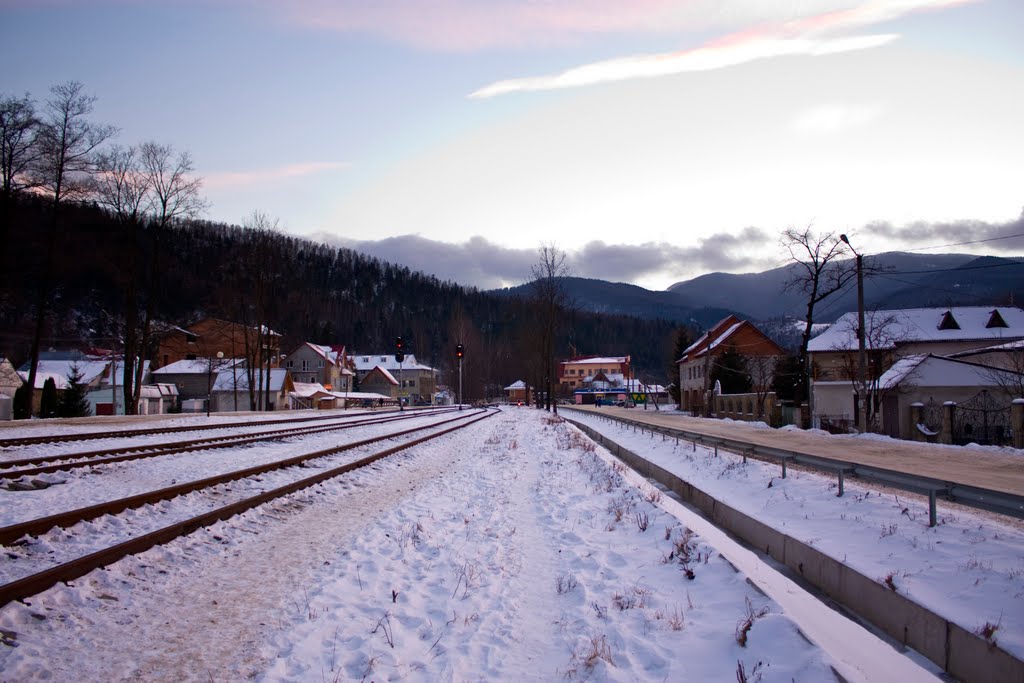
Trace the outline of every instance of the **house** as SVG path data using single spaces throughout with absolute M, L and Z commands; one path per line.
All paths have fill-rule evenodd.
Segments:
M 392 399 L 397 399 L 399 395 L 399 382 L 388 370 L 381 366 L 376 366 L 360 380 L 360 391 L 365 392 L 379 394 Z
M 165 328 L 162 333 L 156 360 L 159 366 L 166 366 L 179 361 L 203 358 L 216 358 L 219 354 L 227 358 L 248 358 L 256 365 L 265 365 L 269 358 L 270 366 L 277 367 L 279 358 L 281 335 L 273 331 L 208 317 L 200 320 L 184 328 L 172 326 Z
M 950 432 L 946 437 L 949 443 L 966 443 L 970 441 L 1003 445 L 1009 440 L 1011 429 L 1011 402 L 1024 384 L 1024 374 L 948 357 L 924 354 L 905 356 L 897 361 L 879 377 L 875 391 L 881 398 L 881 425 L 884 433 L 895 438 L 916 439 L 941 433 L 944 425 L 944 411 L 952 409 L 951 424 L 946 425 Z
M 13 365 L 6 357 L 0 356 L 0 394 L 1 394 L 13 399 L 15 393 L 25 382 L 18 373 Z
M 38 391 L 33 392 L 32 413 L 38 414 L 42 398 L 42 389 L 48 379 L 53 379 L 58 393 L 65 391 L 70 385 L 69 379 L 74 371 L 81 375 L 77 384 L 85 387 L 86 393 L 103 388 L 103 376 L 108 374 L 111 361 L 88 356 L 76 351 L 70 352 L 51 352 L 40 354 L 35 381 L 35 387 Z M 30 372 L 30 362 L 27 361 L 17 373 L 27 383 Z
M 866 376 L 870 398 L 868 415 L 875 428 L 887 433 L 897 433 L 896 426 L 885 427 L 885 402 L 879 382 L 884 373 L 901 359 L 911 356 L 955 356 L 963 359 L 973 350 L 978 358 L 1000 355 L 995 349 L 1024 340 L 1024 310 L 1017 307 L 969 307 L 904 309 L 865 312 Z M 851 312 L 843 315 L 828 330 L 810 340 L 808 353 L 811 364 L 811 400 L 812 422 L 817 426 L 856 424 L 859 408 L 856 393 L 859 370 L 858 313 Z
M 233 386 L 239 386 L 246 376 L 246 371 L 242 359 L 221 358 L 212 357 L 180 360 L 152 371 L 153 379 L 160 383 L 171 384 L 176 386 L 181 401 L 206 400 L 212 391 L 214 383 L 220 374 L 224 373 Z M 239 410 L 248 410 L 248 396 L 246 391 L 246 401 L 239 403 Z
M 211 389 L 211 411 L 222 412 L 251 410 L 249 384 L 249 373 L 243 368 L 233 368 L 222 369 L 215 379 Z M 288 410 L 291 406 L 290 395 L 295 389 L 290 373 L 286 368 L 272 368 L 269 373 L 269 393 L 266 386 L 267 375 L 264 368 L 260 368 L 252 375 L 257 389 L 257 404 L 265 407 L 267 411 Z
M 755 385 L 770 386 L 775 361 L 785 355 L 785 351 L 751 322 L 730 315 L 715 324 L 684 351 L 682 357 L 676 361 L 679 371 L 680 409 L 695 414 L 706 414 L 710 407 L 708 393 L 712 388 L 711 377 L 715 359 L 732 347 L 748 359 L 755 359 L 749 368 Z
M 377 355 L 363 355 L 355 354 L 349 358 L 355 370 L 360 391 L 378 391 L 374 389 L 367 389 L 363 384 L 366 377 L 377 367 L 384 369 L 394 377 L 400 377 L 400 387 L 402 395 L 414 403 L 431 403 L 437 389 L 438 371 L 434 368 L 418 362 L 414 354 L 406 354 L 402 363 L 398 363 L 394 355 L 381 354 Z
M 592 382 L 595 376 L 600 373 L 607 378 L 627 378 L 631 376 L 630 356 L 619 356 L 615 357 L 601 356 L 579 356 L 560 362 L 558 368 L 558 385 L 566 392 L 570 393 Z
M 94 415 L 126 415 L 124 403 L 124 366 L 120 359 L 112 356 L 98 384 L 92 385 L 86 393 L 86 399 L 89 403 Z M 177 390 L 170 394 L 166 388 L 162 390 L 148 384 L 151 378 L 150 371 L 150 361 L 143 361 L 142 366 L 139 409 L 140 414 L 155 414 L 149 411 L 168 412 L 176 399 Z
M 511 403 L 526 402 L 527 400 L 527 388 L 526 384 L 523 380 L 519 380 L 504 388 L 507 402 Z
M 293 388 L 289 395 L 289 409 L 295 410 L 306 409 L 317 409 L 322 407 L 321 402 L 328 402 L 332 408 L 336 400 L 334 395 L 318 382 L 311 383 L 295 381 L 293 375 Z
M 293 379 L 299 383 L 320 384 L 328 391 L 348 392 L 353 389 L 352 380 L 355 375 L 352 364 L 347 356 L 343 345 L 326 346 L 305 342 L 285 356 L 283 366 L 291 372 Z

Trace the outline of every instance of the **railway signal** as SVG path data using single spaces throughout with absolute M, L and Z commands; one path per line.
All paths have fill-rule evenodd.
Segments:
M 464 347 L 461 343 L 456 346 L 456 356 L 458 360 L 459 368 L 459 392 L 458 399 L 460 411 L 462 408 L 462 400 L 463 396 L 462 387 L 462 363 L 464 356 Z
M 403 386 L 404 382 L 402 376 L 402 365 L 405 356 L 404 351 L 404 343 L 402 337 L 397 336 L 395 342 L 396 351 L 395 356 L 396 361 L 399 365 L 399 390 L 398 395 L 399 409 L 400 411 L 404 410 L 403 403 Z

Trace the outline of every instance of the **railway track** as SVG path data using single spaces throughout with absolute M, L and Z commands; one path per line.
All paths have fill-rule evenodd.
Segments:
M 404 439 L 401 443 L 339 465 L 288 482 L 159 528 L 115 545 L 100 549 L 0 585 L 0 605 L 16 600 L 23 600 L 58 583 L 76 579 L 97 568 L 108 565 L 128 555 L 138 553 L 281 497 L 371 464 L 390 455 L 471 425 L 497 413 L 493 410 L 461 411 L 457 416 L 431 424 L 320 450 L 270 463 L 104 503 L 0 528 L 0 544 L 11 546 L 26 535 L 38 535 L 59 527 L 67 527 L 105 515 L 114 515 L 149 504 L 159 503 L 192 492 L 207 490 L 241 479 L 259 477 L 275 470 L 307 465 L 312 461 L 397 438 Z M 420 436 L 415 433 L 443 428 Z
M 244 423 L 237 422 L 190 425 L 123 430 L 113 430 L 98 432 L 86 432 L 70 434 L 46 435 L 0 439 L 0 449 L 46 444 L 105 439 L 128 438 L 158 434 L 165 434 L 195 431 L 202 431 L 305 422 L 338 419 L 357 419 L 368 414 L 359 412 L 346 415 L 318 415 L 268 420 L 256 420 Z M 387 413 L 405 413 L 436 412 L 436 408 L 408 408 L 402 411 L 397 410 L 383 411 Z M 380 411 L 370 414 L 381 415 Z
M 338 423 L 300 427 L 290 427 L 236 435 L 232 434 L 173 442 L 134 445 L 117 448 L 49 455 L 0 462 L 0 480 L 12 480 L 44 474 L 187 452 L 226 448 L 269 440 L 303 436 L 423 417 L 422 413 L 407 414 L 403 412 L 384 416 L 373 415 L 364 419 L 348 420 Z M 455 408 L 432 411 L 431 415 L 452 412 Z

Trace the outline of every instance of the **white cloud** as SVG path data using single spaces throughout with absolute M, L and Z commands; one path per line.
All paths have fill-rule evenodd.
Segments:
M 630 57 L 599 62 L 574 68 L 555 75 L 499 81 L 473 92 L 470 98 L 485 98 L 512 92 L 550 90 L 638 78 L 648 78 L 688 72 L 708 71 L 768 58 L 791 55 L 813 56 L 867 49 L 884 45 L 899 37 L 893 34 L 836 39 L 792 39 L 762 38 L 747 40 L 728 41 L 724 44 L 711 44 L 692 50 L 676 53 Z
M 792 129 L 799 134 L 809 136 L 820 136 L 833 134 L 853 128 L 864 126 L 877 119 L 883 109 L 877 105 L 865 105 L 855 106 L 832 104 L 815 107 L 805 110 L 796 117 L 792 124 Z

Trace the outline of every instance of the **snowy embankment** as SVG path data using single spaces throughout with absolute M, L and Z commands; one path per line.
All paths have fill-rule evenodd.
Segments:
M 668 470 L 717 499 L 805 543 L 898 592 L 969 631 L 987 637 L 1018 658 L 1024 659 L 1024 527 L 1019 521 L 939 501 L 938 526 L 929 528 L 927 500 L 899 492 L 888 491 L 847 479 L 843 498 L 836 497 L 836 477 L 789 468 L 787 479 L 782 479 L 779 465 L 750 459 L 745 465 L 740 456 L 723 451 L 716 459 L 713 449 L 637 432 L 596 416 L 574 411 L 570 418 L 593 427 L 617 443 Z
M 535 410 L 512 409 L 475 426 L 125 560 L 74 582 L 0 609 L 0 678 L 7 680 L 368 680 L 735 680 L 741 672 L 750 681 L 832 680 L 832 666 L 849 680 L 870 680 L 880 672 L 899 672 L 902 680 L 919 680 L 928 675 L 876 639 L 869 649 L 857 644 L 856 658 L 835 656 L 806 640 L 794 618 L 757 590 L 718 551 L 679 520 L 686 512 L 648 487 L 633 488 L 629 474 L 572 427 Z M 823 612 L 843 628 L 858 628 L 825 608 Z

